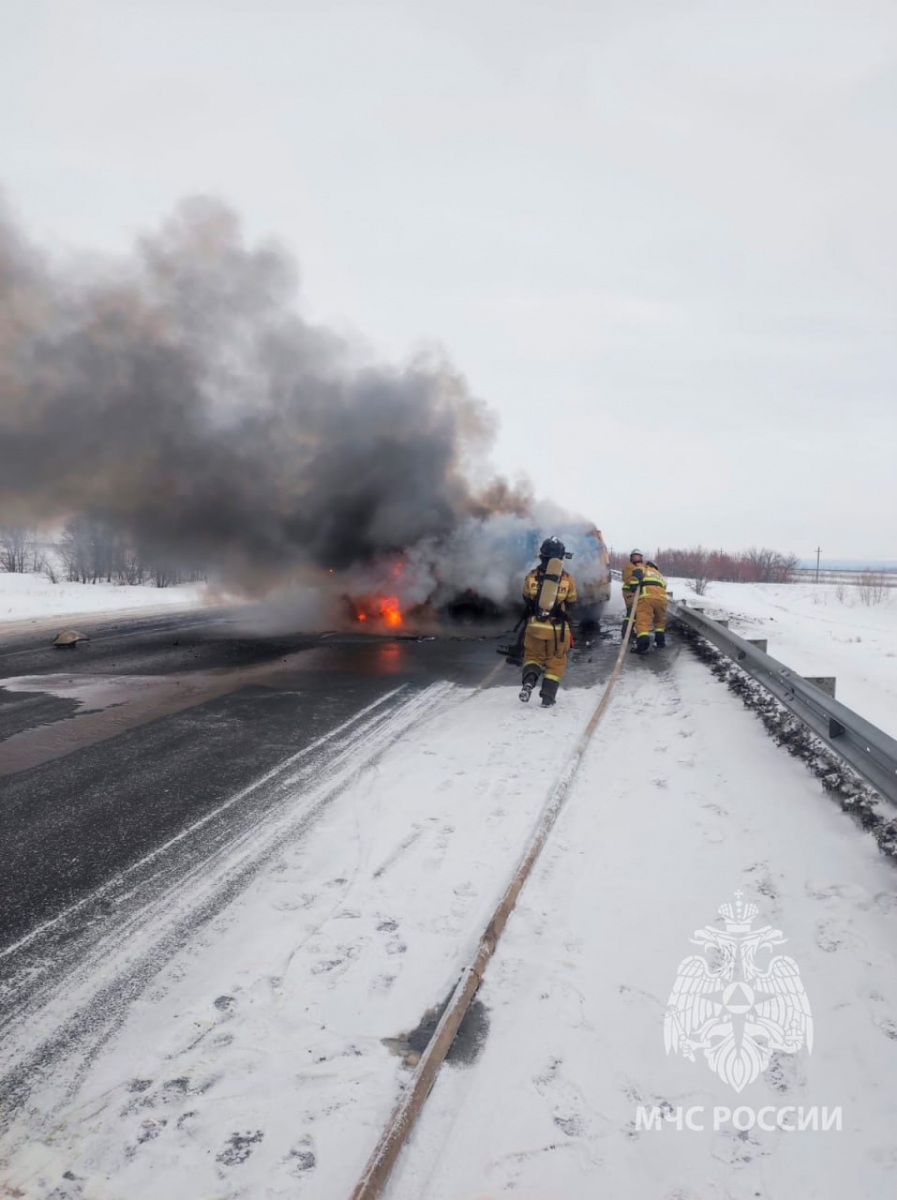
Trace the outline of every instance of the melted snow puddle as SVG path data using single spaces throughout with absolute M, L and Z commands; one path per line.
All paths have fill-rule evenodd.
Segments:
M 306 650 L 300 650 L 276 662 L 237 668 L 223 668 L 181 676 L 132 676 L 67 674 L 20 676 L 2 680 L 2 688 L 11 692 L 41 693 L 76 702 L 82 709 L 65 719 L 24 730 L 6 739 L 0 748 L 0 777 L 14 774 L 65 756 L 77 750 L 111 738 L 153 720 L 174 714 L 250 685 L 267 682 L 294 669 Z
M 489 1010 L 479 998 L 474 998 L 463 1018 L 446 1055 L 446 1062 L 455 1065 L 470 1065 L 478 1061 L 488 1035 L 490 1022 Z M 406 1066 L 412 1068 L 417 1066 L 454 994 L 454 988 L 442 1003 L 427 1010 L 416 1028 L 397 1037 L 383 1038 L 383 1043 L 390 1051 L 403 1059 Z

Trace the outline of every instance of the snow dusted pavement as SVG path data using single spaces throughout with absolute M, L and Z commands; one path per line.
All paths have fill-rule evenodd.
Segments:
M 555 718 L 560 756 L 571 746 L 594 693 L 571 690 L 564 714 L 526 712 L 508 687 L 482 692 L 435 684 L 409 700 L 410 716 L 430 719 L 373 761 L 356 729 L 348 731 L 338 751 L 346 757 L 341 790 L 295 838 L 289 805 L 236 842 L 223 843 L 217 860 L 156 889 L 157 897 L 142 905 L 140 887 L 122 882 L 122 907 L 96 916 L 97 932 L 73 977 L 66 972 L 19 1011 L 3 1067 L 28 1094 L 2 1144 L 9 1179 L 29 1197 L 178 1197 L 293 1194 L 298 1176 L 310 1195 L 330 1196 L 348 1190 L 406 1069 L 382 1041 L 414 1028 L 427 1008 L 442 1001 L 498 892 L 552 779 L 556 761 L 527 749 L 534 720 Z M 277 837 L 281 847 L 241 894 L 188 937 L 189 922 L 206 916 L 202 897 L 221 893 L 249 854 L 256 862 Z M 307 815 L 317 790 L 315 777 L 293 779 L 295 801 Z M 170 956 L 170 937 L 183 941 L 183 950 Z M 403 719 L 401 706 L 392 717 L 395 732 Z
M 657 674 L 632 663 L 538 869 L 523 894 L 479 995 L 490 1012 L 490 1034 L 475 1068 L 443 1070 L 388 1194 L 391 1200 L 512 1196 L 585 1200 L 598 1195 L 667 1200 L 834 1200 L 846 1196 L 884 1200 L 897 1192 L 897 1010 L 897 896 L 893 869 L 826 798 L 802 767 L 773 746 L 758 724 L 685 652 L 673 671 Z M 776 1055 L 765 1074 L 739 1094 L 712 1073 L 699 1050 L 696 1062 L 664 1054 L 663 1017 L 680 961 L 695 950 L 689 939 L 702 926 L 721 923 L 716 908 L 740 889 L 760 907 L 759 923 L 782 929 L 802 975 L 815 1020 L 815 1051 Z M 714 1108 L 842 1108 L 842 1131 L 736 1129 L 723 1118 L 714 1132 Z M 700 1132 L 663 1120 L 659 1129 L 638 1128 L 638 1108 L 689 1111 Z
M 482 989 L 472 1063 L 446 1064 L 389 1189 L 390 1200 L 499 1197 L 653 1200 L 793 1200 L 892 1197 L 897 1189 L 897 1012 L 897 877 L 869 840 L 826 798 L 804 768 L 772 745 L 755 719 L 687 652 L 628 664 L 548 846 L 513 915 Z M 601 689 L 566 689 L 551 712 L 519 704 L 505 676 L 485 691 L 434 684 L 391 711 L 392 733 L 375 745 L 348 729 L 329 777 L 280 775 L 285 801 L 176 891 L 160 884 L 147 903 L 124 887 L 121 910 L 88 930 L 82 974 L 63 973 L 18 1014 L 16 1047 L 5 1068 L 26 1066 L 25 1099 L 0 1141 L 8 1194 L 44 1200 L 196 1200 L 200 1197 L 347 1198 L 410 1071 L 409 1035 L 453 987 L 516 863 L 543 802 L 593 709 Z M 704 1062 L 664 1056 L 663 1017 L 679 963 L 696 949 L 688 939 L 739 889 L 760 907 L 760 920 L 783 930 L 802 975 L 817 1027 L 813 1054 L 778 1055 L 763 1076 L 736 1095 Z M 637 1129 L 638 1106 L 674 1109 L 740 1105 L 842 1108 L 841 1132 Z M 251 860 L 254 874 L 230 902 L 203 909 Z M 178 948 L 153 956 L 176 930 Z
M 437 685 L 406 696 L 397 688 L 331 732 L 316 740 L 90 893 L 0 952 L 0 966 L 10 959 L 20 967 L 2 984 L 4 1007 L 15 1012 L 6 1031 L 7 1048 L 2 1055 L 4 1090 L 29 1091 L 45 1069 L 58 1074 L 54 1042 L 70 1041 L 80 1060 L 89 1056 L 171 948 L 190 940 L 193 927 L 222 908 L 245 880 L 261 867 L 285 839 L 297 837 L 331 799 L 355 780 L 367 765 L 447 697 L 449 685 Z

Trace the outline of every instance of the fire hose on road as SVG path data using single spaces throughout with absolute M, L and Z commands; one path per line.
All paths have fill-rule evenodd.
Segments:
M 528 844 L 511 879 L 478 942 L 476 952 L 463 973 L 410 1082 L 394 1110 L 351 1196 L 351 1200 L 373 1200 L 381 1196 L 400 1154 L 413 1129 L 463 1019 L 482 982 L 486 970 L 519 897 L 557 821 L 590 742 L 606 710 L 622 669 L 633 630 L 639 593 L 636 593 L 617 658 L 606 686 L 563 771 L 550 792 Z M 735 661 L 888 800 L 897 803 L 897 743 L 881 731 L 721 625 L 683 605 L 670 603 L 671 616 L 697 633 Z
M 631 609 L 622 643 L 609 679 L 590 719 L 579 738 L 563 772 L 551 790 L 522 858 L 478 942 L 474 957 L 464 970 L 452 996 L 417 1066 L 414 1076 L 397 1104 L 351 1195 L 351 1200 L 374 1200 L 381 1196 L 401 1151 L 412 1131 L 465 1015 L 481 984 L 486 970 L 519 897 L 556 823 L 590 742 L 607 708 L 626 656 L 634 623 L 638 596 Z
M 518 899 L 556 823 L 589 744 L 607 708 L 624 663 L 633 630 L 638 598 L 637 593 L 611 675 L 590 719 L 579 738 L 566 767 L 552 789 L 517 868 L 479 940 L 474 957 L 464 971 L 409 1084 L 397 1104 L 351 1196 L 351 1200 L 373 1200 L 381 1196 L 399 1156 L 414 1127 L 441 1066 L 476 993 Z M 891 801 L 897 800 L 894 781 L 897 762 L 897 743 L 763 653 L 717 624 L 680 605 L 671 605 L 673 618 L 690 626 L 730 656 L 760 682 Z

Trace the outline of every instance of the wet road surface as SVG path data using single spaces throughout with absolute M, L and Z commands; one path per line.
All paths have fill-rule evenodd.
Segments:
M 91 639 L 74 650 L 56 651 L 45 632 L 6 636 L 0 646 L 0 819 L 3 831 L 3 869 L 0 873 L 0 1036 L 11 1050 L 0 1098 L 12 1112 L 63 1047 L 83 1044 L 88 1055 L 169 955 L 224 909 L 287 838 L 300 837 L 347 781 L 424 718 L 438 719 L 439 708 L 459 687 L 506 686 L 513 704 L 517 675 L 495 652 L 504 635 L 475 628 L 418 637 L 251 632 L 245 613 L 214 613 L 78 623 Z M 589 686 L 608 673 L 616 647 L 597 640 L 576 650 L 565 687 Z M 112 978 L 103 968 L 110 946 L 134 945 L 127 969 Z M 19 1014 L 40 1013 L 30 1024 L 47 1032 L 33 1038 L 20 1029 Z M 55 1020 L 62 980 L 68 1016 Z
M 417 691 L 439 680 L 474 687 L 492 673 L 504 684 L 515 678 L 495 652 L 500 636 L 467 629 L 465 635 L 389 638 L 334 633 L 317 635 L 246 633 L 243 613 L 217 613 L 80 624 L 92 639 L 73 650 L 56 650 L 45 635 L 7 638 L 0 647 L 0 807 L 4 831 L 4 868 L 0 882 L 0 952 L 225 802 L 227 798 L 389 693 Z M 585 659 L 582 670 L 571 670 L 567 683 L 572 687 L 595 678 Z

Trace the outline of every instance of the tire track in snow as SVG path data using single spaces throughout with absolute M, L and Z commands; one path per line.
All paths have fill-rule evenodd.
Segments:
M 0 1121 L 8 1122 L 11 1110 L 49 1073 L 66 1075 L 67 1083 L 58 1094 L 72 1095 L 87 1067 L 114 1032 L 126 1010 L 167 960 L 243 889 L 272 854 L 303 833 L 322 811 L 390 746 L 447 701 L 454 689 L 450 683 L 435 684 L 391 707 L 383 706 L 402 692 L 399 688 L 260 778 L 93 894 L 7 951 L 12 972 L 4 987 L 3 1002 L 11 1015 L 4 1028 L 4 1048 L 0 1053 L 0 1097 L 5 1111 Z M 239 830 L 218 820 L 242 803 L 246 806 Z M 313 753 L 339 734 L 346 735 L 326 757 Z M 73 936 L 72 927 L 92 909 L 93 915 Z
M 376 762 L 304 836 L 271 855 L 243 895 L 158 969 L 153 963 L 138 999 L 87 1059 L 69 1062 L 34 1095 L 27 1131 L 18 1124 L 2 1139 L 12 1177 L 36 1197 L 76 1187 L 60 1181 L 100 1173 L 118 1195 L 231 1195 L 238 1184 L 248 1194 L 292 1194 L 298 1177 L 309 1197 L 347 1194 L 356 1171 L 351 1149 L 362 1144 L 358 1123 L 386 1102 L 398 1064 L 384 1039 L 412 1029 L 457 976 L 473 935 L 488 911 L 555 771 L 531 736 L 546 714 L 524 711 L 512 687 L 472 695 L 460 689 L 433 710 L 438 715 Z M 589 700 L 586 692 L 572 691 L 548 728 L 560 755 L 573 740 Z M 233 1157 L 233 1146 L 262 1132 L 245 1161 Z
M 17 954 L 36 940 L 48 934 L 56 927 L 71 921 L 77 913 L 116 891 L 125 880 L 151 866 L 177 845 L 228 810 L 265 786 L 276 781 L 288 784 L 300 778 L 299 774 L 288 777 L 284 775 L 293 765 L 353 726 L 358 720 L 373 712 L 400 690 L 395 689 L 326 734 L 314 741 L 208 812 L 149 853 L 55 917 L 43 922 L 28 933 L 0 951 L 0 961 Z

